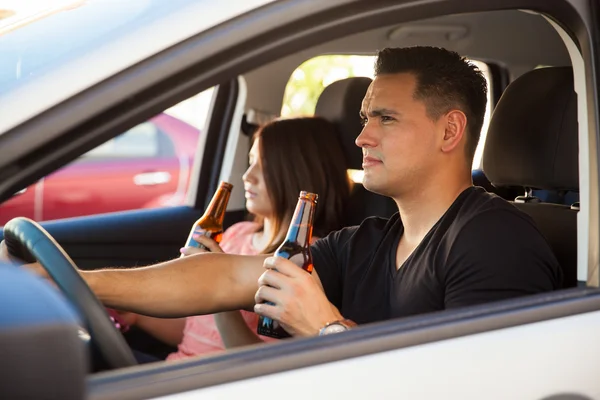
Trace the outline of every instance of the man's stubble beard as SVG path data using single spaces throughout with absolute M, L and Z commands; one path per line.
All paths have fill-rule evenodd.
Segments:
M 411 192 L 417 191 L 420 184 L 426 185 L 426 179 L 420 177 L 424 171 L 415 170 L 411 172 L 406 172 L 392 180 L 387 176 L 380 177 L 379 182 L 371 177 L 371 183 L 368 182 L 366 174 L 363 180 L 363 187 L 370 192 L 395 199 L 411 195 Z

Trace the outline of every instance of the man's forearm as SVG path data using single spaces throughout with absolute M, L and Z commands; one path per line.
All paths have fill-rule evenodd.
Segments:
M 257 281 L 264 270 L 262 266 L 265 256 L 241 256 L 225 254 L 205 253 L 177 259 L 151 266 L 131 269 L 110 269 L 95 271 L 82 271 L 81 275 L 103 303 L 110 307 L 156 317 L 180 317 L 192 315 L 206 314 L 252 307 L 254 303 L 254 295 L 258 287 Z

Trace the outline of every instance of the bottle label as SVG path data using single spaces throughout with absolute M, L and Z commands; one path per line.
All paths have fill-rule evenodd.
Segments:
M 257 327 L 257 334 L 265 336 L 280 339 L 291 337 L 280 324 L 278 321 L 272 319 L 267 317 L 261 316 Z M 270 302 L 265 303 L 273 306 L 274 304 Z

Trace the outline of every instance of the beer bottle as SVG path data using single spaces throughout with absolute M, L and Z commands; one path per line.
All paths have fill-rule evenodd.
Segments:
M 310 251 L 314 215 L 318 196 L 317 194 L 301 191 L 293 217 L 285 239 L 273 255 L 283 257 L 290 260 L 307 272 L 312 273 L 313 268 L 312 257 Z M 277 338 L 285 338 L 290 336 L 277 321 L 267 317 L 260 316 L 257 329 L 257 334 Z
M 193 239 L 193 234 L 198 233 L 204 235 L 220 243 L 223 232 L 223 222 L 227 206 L 233 185 L 226 182 L 221 182 L 219 187 L 202 217 L 195 222 L 186 241 L 186 246 L 196 247 L 201 249 L 208 250 L 205 246 L 199 243 Z M 183 253 L 180 257 L 184 257 Z

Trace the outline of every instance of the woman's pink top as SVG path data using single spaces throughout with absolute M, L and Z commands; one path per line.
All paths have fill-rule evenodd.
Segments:
M 211 352 L 221 351 L 225 349 L 215 322 L 213 315 L 201 315 L 186 318 L 183 339 L 178 347 L 178 351 L 169 355 L 166 360 L 174 360 Z M 252 246 L 252 237 L 259 227 L 259 225 L 253 222 L 241 222 L 232 226 L 224 232 L 221 242 L 221 247 L 225 253 L 245 255 L 257 255 L 259 251 Z M 258 315 L 252 312 L 242 310 L 241 313 L 243 318 L 250 329 L 255 333 L 258 325 Z M 278 340 L 269 337 L 259 336 L 263 341 L 271 341 Z

